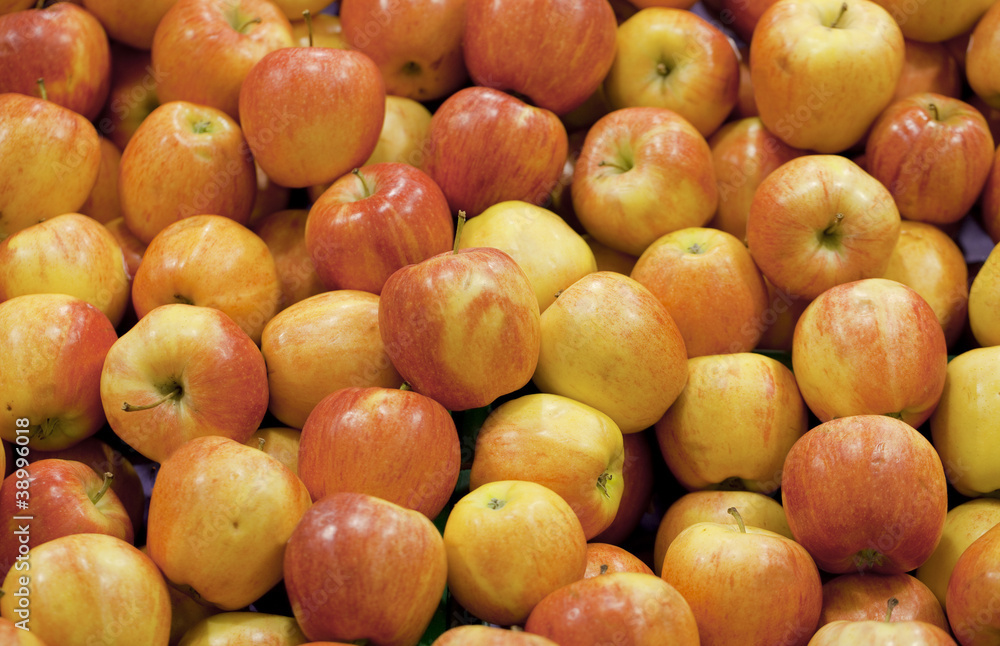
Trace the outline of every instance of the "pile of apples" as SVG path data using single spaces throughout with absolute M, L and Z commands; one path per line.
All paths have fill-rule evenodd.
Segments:
M 1000 3 L 990 0 L 496 0 L 1 0 L 0 5 L 0 516 L 0 644 L 59 646 L 376 645 L 675 645 L 1000 644 Z

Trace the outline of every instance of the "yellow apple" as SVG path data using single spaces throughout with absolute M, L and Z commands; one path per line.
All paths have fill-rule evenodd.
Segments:
M 974 337 L 981 346 L 1000 346 L 1000 243 L 989 254 L 973 280 L 968 295 L 968 319 Z
M 191 627 L 183 636 L 177 646 L 242 646 L 248 644 L 268 644 L 268 646 L 297 646 L 308 643 L 308 639 L 299 626 L 294 618 L 261 612 L 227 612 L 208 617 Z

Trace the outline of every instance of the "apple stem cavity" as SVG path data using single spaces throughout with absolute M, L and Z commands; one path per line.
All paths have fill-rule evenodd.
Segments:
M 313 47 L 314 43 L 312 20 L 311 14 L 310 10 L 306 9 L 302 13 L 307 28 L 308 42 L 308 47 Z
M 104 477 L 101 488 L 95 493 L 93 497 L 90 497 L 91 502 L 96 505 L 104 496 L 110 487 L 114 479 L 114 474 L 111 472 L 105 472 L 103 475 Z
M 460 246 L 461 235 L 467 218 L 465 211 L 459 209 L 454 242 L 453 249 L 453 254 L 457 254 L 459 250 Z
M 847 2 L 843 2 L 840 8 L 840 11 L 837 17 L 830 26 L 831 29 L 834 29 L 838 27 L 839 23 L 845 14 L 848 8 Z
M 500 509 L 504 506 L 506 501 L 495 498 L 491 498 L 487 504 L 487 507 L 492 510 L 496 510 Z
M 607 483 L 613 479 L 613 474 L 608 473 L 604 471 L 597 479 L 597 486 L 601 491 L 606 498 L 611 498 L 611 497 L 607 489 Z
M 29 434 L 29 439 L 43 440 L 50 436 L 56 429 L 58 422 L 56 418 L 46 418 L 46 420 L 37 426 L 33 432 Z
M 236 30 L 240 33 L 244 35 L 246 29 L 252 25 L 261 23 L 263 19 L 259 16 L 248 20 L 238 26 Z
M 741 515 L 736 507 L 731 507 L 727 509 L 727 513 L 731 514 L 735 519 L 738 525 L 739 529 L 741 533 L 747 533 L 745 525 Z
M 600 565 L 600 569 L 599 574 L 602 575 L 606 574 L 608 570 L 608 565 L 603 563 Z
M 408 61 L 402 66 L 401 71 L 404 75 L 412 77 L 418 76 L 422 72 L 420 65 L 414 61 Z
M 39 78 L 35 81 L 38 86 L 40 94 L 40 98 L 44 101 L 48 101 L 48 97 L 47 90 L 45 86 L 44 78 Z
M 209 133 L 211 130 L 212 121 L 206 119 L 197 122 L 192 125 L 193 132 L 196 134 L 202 134 Z
M 178 385 L 156 402 L 144 405 L 132 405 L 126 402 L 123 403 L 122 410 L 129 412 L 133 412 L 147 410 L 154 408 L 170 400 L 178 397 L 182 392 L 182 388 Z
M 884 562 L 884 555 L 878 551 L 872 548 L 868 548 L 858 552 L 853 558 L 854 564 L 859 571 L 869 570 L 877 566 L 881 566 Z
M 893 611 L 898 604 L 898 599 L 895 597 L 891 597 L 887 603 L 887 610 L 885 618 L 885 622 L 890 622 Z
M 360 169 L 356 168 L 352 172 L 358 179 L 360 181 L 363 191 L 363 198 L 366 198 L 372 195 L 370 188 L 364 178 L 361 174 Z

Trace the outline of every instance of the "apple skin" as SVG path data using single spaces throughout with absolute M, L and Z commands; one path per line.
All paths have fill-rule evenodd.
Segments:
M 302 429 L 298 458 L 298 472 L 314 500 L 339 492 L 363 493 L 381 498 L 434 519 L 444 508 L 455 488 L 461 467 L 461 449 L 458 433 L 449 412 L 434 400 L 412 391 L 375 387 L 362 388 L 342 388 L 325 397 L 311 412 Z
M 386 282 L 381 295 L 378 316 L 379 331 L 388 357 L 405 381 L 416 391 L 435 399 L 451 411 L 483 407 L 501 396 L 518 390 L 529 382 L 538 362 L 540 335 L 538 302 L 527 276 L 511 257 L 501 250 L 492 248 L 474 248 L 438 254 L 419 263 L 398 269 Z
M 593 542 L 589 542 L 587 548 L 587 567 L 584 578 L 589 578 L 617 572 L 631 572 L 653 574 L 652 569 L 638 557 L 623 548 L 613 544 Z
M 740 40 L 748 44 L 751 40 L 753 32 L 760 17 L 769 6 L 774 4 L 776 0 L 711 0 L 704 3 L 706 7 L 715 10 L 721 23 L 736 33 Z
M 699 646 L 699 629 L 690 606 L 678 591 L 662 579 L 650 573 L 621 572 L 607 574 L 574 582 L 549 594 L 534 607 L 525 624 L 525 632 L 543 635 L 560 644 L 593 644 L 627 643 L 636 646 L 656 646 L 666 644 L 681 646 Z
M 663 561 L 668 547 L 683 530 L 699 522 L 729 523 L 733 517 L 728 513 L 728 508 L 735 507 L 740 511 L 746 525 L 766 530 L 793 539 L 783 508 L 774 498 L 756 492 L 733 490 L 705 491 L 686 493 L 669 505 L 661 520 L 655 537 L 654 550 L 654 572 L 658 575 L 662 574 Z
M 104 108 L 96 123 L 99 131 L 115 143 L 119 149 L 123 150 L 139 125 L 160 103 L 156 90 L 161 75 L 158 70 L 153 68 L 149 51 L 135 49 L 112 42 L 112 58 L 114 62 L 108 99 Z M 171 4 L 177 0 L 170 0 Z
M 900 282 L 915 290 L 930 305 L 945 333 L 946 344 L 951 347 L 956 343 L 964 330 L 967 319 L 969 292 L 968 269 L 962 249 L 950 236 L 934 225 L 926 223 L 902 220 L 900 230 L 900 235 L 883 278 Z
M 660 236 L 678 229 L 702 226 L 710 220 L 718 205 L 718 188 L 710 149 L 706 140 L 692 125 L 676 113 L 664 108 L 635 107 L 615 110 L 599 120 L 589 129 L 575 166 L 571 188 L 574 210 L 581 224 L 592 237 L 612 248 L 637 257 Z
M 994 526 L 1000 524 L 1000 500 L 993 498 L 976 498 L 952 507 L 947 514 L 941 540 L 934 552 L 916 571 L 915 576 L 929 588 L 936 597 L 942 607 L 946 607 L 946 596 L 949 579 L 956 562 L 968 546 L 980 536 Z
M 957 4 L 943 0 L 928 0 L 915 4 L 902 0 L 874 0 L 888 11 L 900 26 L 905 37 L 926 42 L 941 42 L 971 31 L 987 10 L 994 4 L 994 0 L 973 0 Z
M 465 28 L 466 0 L 440 0 L 424 3 L 399 2 L 395 0 L 345 0 L 339 10 L 344 38 L 351 47 L 366 54 L 377 64 L 386 83 L 387 94 L 410 98 L 421 102 L 432 101 L 450 96 L 465 84 L 467 76 L 462 50 L 462 39 Z
M 820 619 L 820 626 L 837 621 L 875 621 L 884 620 L 887 610 L 886 602 L 890 598 L 896 598 L 899 602 L 891 616 L 893 622 L 919 621 L 934 625 L 946 632 L 949 627 L 943 608 L 931 590 L 918 579 L 906 573 L 886 574 L 864 573 L 848 573 L 834 577 L 823 584 L 823 607 Z
M 804 646 L 817 627 L 822 601 L 820 574 L 808 552 L 796 542 L 781 535 L 751 526 L 738 527 L 736 522 L 725 523 L 701 522 L 686 528 L 673 540 L 665 553 L 661 577 L 685 597 L 695 617 L 701 642 L 705 644 L 737 643 L 763 646 L 778 644 Z
M 870 125 L 892 99 L 904 62 L 904 37 L 897 23 L 885 9 L 867 0 L 780 0 L 767 9 L 757 23 L 750 45 L 750 68 L 755 98 L 761 120 L 769 130 L 791 146 L 820 153 L 840 153 L 860 141 Z
M 974 337 L 980 346 L 986 347 L 1000 345 L 1000 275 L 1000 245 L 996 245 L 989 254 L 976 274 L 969 289 L 968 302 L 968 322 Z
M 305 233 L 306 247 L 319 276 L 328 289 L 353 289 L 379 294 L 388 277 L 398 269 L 452 249 L 454 228 L 448 202 L 443 192 L 429 175 L 407 163 L 387 162 L 362 167 L 337 179 L 313 204 L 309 211 Z
M 997 607 L 1000 591 L 1000 523 L 989 529 L 969 545 L 957 560 L 950 576 L 946 595 L 948 620 L 958 641 L 964 646 L 986 646 L 995 643 L 1000 631 L 1000 614 Z
M 623 484 L 622 497 L 614 520 L 606 529 L 591 539 L 593 541 L 614 544 L 621 544 L 635 531 L 649 507 L 653 496 L 654 480 L 653 452 L 650 439 L 646 432 L 623 434 L 624 461 L 622 474 Z
M 1000 489 L 1000 463 L 996 452 L 991 449 L 1000 439 L 1000 426 L 996 422 L 1000 413 L 1000 377 L 995 368 L 1000 358 L 1000 345 L 968 350 L 954 357 L 948 364 L 945 385 L 938 405 L 930 419 L 931 439 L 945 466 L 949 482 L 962 496 L 973 497 L 994 494 Z
M 281 304 L 284 309 L 309 297 L 327 291 L 318 274 L 314 262 L 308 253 L 305 237 L 306 225 L 309 211 L 305 209 L 287 209 L 271 213 L 260 218 L 251 226 L 251 230 L 265 242 L 273 257 L 282 288 Z
M 783 164 L 762 180 L 753 197 L 747 222 L 746 240 L 751 254 L 764 276 L 777 288 L 794 297 L 812 299 L 831 287 L 845 282 L 882 276 L 886 268 L 899 236 L 900 216 L 889 190 L 850 159 L 837 155 L 811 155 L 795 158 Z
M 583 104 L 600 86 L 615 59 L 618 24 L 611 6 L 604 0 L 467 0 L 465 28 L 462 45 L 463 58 L 474 84 L 512 92 L 527 97 L 530 103 L 562 116 Z
M 423 104 L 413 99 L 398 96 L 386 95 L 385 117 L 376 147 L 364 165 L 371 165 L 383 162 L 395 162 L 406 163 L 419 167 L 426 151 L 426 143 L 432 115 L 429 109 Z
M 266 367 L 263 356 L 248 336 L 226 314 L 211 308 L 173 303 L 157 308 L 141 319 L 113 345 L 107 354 L 100 377 L 100 395 L 109 424 L 116 435 L 145 457 L 160 463 L 189 439 L 205 435 L 221 435 L 243 442 L 257 429 L 266 412 L 268 395 Z M 123 405 L 141 406 L 155 403 L 169 393 L 180 389 L 174 399 L 145 410 L 124 410 Z
M 763 330 L 755 350 L 775 350 L 790 353 L 793 345 L 794 329 L 802 313 L 811 301 L 805 298 L 797 298 L 778 288 L 765 279 L 768 291 L 768 306 L 759 322 Z
M 478 432 L 471 468 L 469 485 L 472 490 L 490 482 L 514 480 L 532 481 L 549 488 L 565 500 L 577 515 L 588 540 L 608 527 L 617 512 L 622 495 L 624 454 L 622 434 L 611 418 L 598 410 L 567 397 L 543 393 L 532 393 L 504 402 L 489 413 Z
M 523 623 L 533 609 L 545 596 L 563 586 L 584 578 L 587 561 L 587 545 L 582 526 L 569 504 L 554 492 L 543 485 L 526 481 L 498 481 L 483 485 L 462 497 L 454 506 L 448 517 L 443 534 L 448 563 L 448 589 L 458 603 L 476 617 L 486 622 L 506 626 Z
M 157 26 L 151 48 L 152 65 L 159 75 L 157 93 L 161 102 L 183 100 L 221 110 L 235 120 L 240 121 L 239 97 L 242 84 L 252 67 L 271 51 L 294 46 L 290 22 L 275 4 L 266 0 L 178 0 L 164 15 Z M 259 17 L 259 23 L 250 22 Z
M 930 92 L 958 99 L 962 94 L 964 78 L 962 69 L 945 44 L 924 42 L 910 39 L 905 39 L 904 64 L 894 95 L 893 102 L 918 93 Z
M 379 326 L 380 298 L 374 294 L 352 290 L 337 290 L 318 294 L 282 310 L 266 325 L 261 338 L 261 351 L 268 367 L 269 412 L 287 426 L 301 429 L 313 409 L 328 395 L 342 388 L 377 386 L 396 389 L 404 383 L 386 352 Z
M 1000 146 L 998 146 L 993 159 L 990 173 L 985 185 L 981 198 L 981 218 L 983 227 L 994 244 L 1000 244 Z
M 132 233 L 146 244 L 170 224 L 195 215 L 210 214 L 226 217 L 244 225 L 248 224 L 257 189 L 255 167 L 242 131 L 236 121 L 217 109 L 185 101 L 170 101 L 162 104 L 150 113 L 137 128 L 123 151 L 119 179 L 119 193 L 121 212 Z
M 86 201 L 79 209 L 80 213 L 89 216 L 103 224 L 121 216 L 118 190 L 118 183 L 122 150 L 111 140 L 102 134 L 99 141 L 101 153 L 101 159 L 97 178 L 91 192 Z
M 942 395 L 948 370 L 948 353 L 943 330 L 930 306 L 917 292 L 897 282 L 878 277 L 832 287 L 811 302 L 799 318 L 793 335 L 792 366 L 803 400 L 820 421 L 860 414 L 886 414 L 894 416 L 917 428 L 930 417 Z
M 59 537 L 73 534 L 98 533 L 116 537 L 129 543 L 134 539 L 133 525 L 124 507 L 112 489 L 106 490 L 97 502 L 92 502 L 102 488 L 105 477 L 96 473 L 90 466 L 73 460 L 43 459 L 19 468 L 4 480 L 0 492 L 0 517 L 3 521 L 4 533 L 0 540 L 0 570 L 4 576 L 13 568 L 29 567 L 23 571 L 29 571 L 31 557 L 27 550 Z M 17 482 L 25 482 L 29 493 L 28 498 L 18 494 L 22 489 Z M 29 507 L 21 509 L 18 505 L 19 500 L 27 502 Z M 32 520 L 18 520 L 27 515 Z
M 45 218 L 78 211 L 90 195 L 98 175 L 101 159 L 99 137 L 93 125 L 82 116 L 51 102 L 16 93 L 2 93 L 0 97 L 0 155 L 4 160 L 5 171 L 0 178 L 0 238 L 4 238 Z
M 858 621 L 838 621 L 822 626 L 809 642 L 809 646 L 848 646 L 856 644 L 869 644 L 873 646 L 892 646 L 903 643 L 915 646 L 958 646 L 947 630 L 923 621 L 887 621 L 881 619 Z
M 715 354 L 748 352 L 756 347 L 764 329 L 762 323 L 768 306 L 766 282 L 746 246 L 735 236 L 720 230 L 704 227 L 690 227 L 670 232 L 658 238 L 643 251 L 631 273 L 631 278 L 648 288 L 667 309 L 681 333 L 689 358 Z
M 429 624 L 444 591 L 448 573 L 448 564 L 442 535 L 424 514 L 366 494 L 339 492 L 323 497 L 305 514 L 288 541 L 284 564 L 286 590 L 296 619 L 309 639 L 352 642 L 363 638 L 371 643 L 398 646 L 417 643 Z
M 286 466 L 289 470 L 298 475 L 298 457 L 301 440 L 301 431 L 297 429 L 284 427 L 261 427 L 246 440 L 245 445 L 260 449 Z
M 604 81 L 604 89 L 612 109 L 631 107 L 654 107 L 672 110 L 687 121 L 705 137 L 710 136 L 728 117 L 738 100 L 740 70 L 736 49 L 722 31 L 694 12 L 679 8 L 657 7 L 641 10 L 620 25 L 617 32 L 617 53 Z
M 683 391 L 654 427 L 661 452 L 668 467 L 682 486 L 691 491 L 730 485 L 766 494 L 774 493 L 781 485 L 782 465 L 789 450 L 808 429 L 808 413 L 791 370 L 775 359 L 756 353 L 738 353 L 695 357 L 688 360 L 688 380 Z
M 362 164 L 374 151 L 383 124 L 386 101 L 385 85 L 375 63 L 363 53 L 349 50 L 320 47 L 290 47 L 270 52 L 249 70 L 239 92 L 239 118 L 254 158 L 266 174 L 278 184 L 292 188 L 299 188 L 332 181 Z
M 19 627 L 11 620 L 0 618 L 0 641 L 10 646 L 46 646 L 41 641 L 30 632 Z
M 11 443 L 24 434 L 16 429 L 28 429 L 28 446 L 32 450 L 55 450 L 69 447 L 96 433 L 106 423 L 99 389 L 101 372 L 107 353 L 119 339 L 110 321 L 94 305 L 70 296 L 55 294 L 35 294 L 16 297 L 0 303 L 0 346 L 5 349 L 4 360 L 0 367 L 0 389 L 3 404 L 0 408 L 0 438 Z
M 430 646 L 556 646 L 556 642 L 540 635 L 536 635 L 519 630 L 513 630 L 481 624 L 466 624 L 449 629 L 442 633 Z
M 30 571 L 10 570 L 2 588 L 11 592 L 0 598 L 0 615 L 15 622 L 28 619 L 32 635 L 50 645 L 71 646 L 88 646 L 97 643 L 113 646 L 168 646 L 171 613 L 168 589 L 163 577 L 151 559 L 124 540 L 103 534 L 74 534 L 52 540 L 37 546 L 31 550 Z M 28 616 L 17 616 L 24 612 L 23 603 L 28 603 Z M 23 587 L 28 588 L 29 595 L 15 594 Z
M 941 460 L 929 441 L 906 423 L 885 415 L 857 415 L 837 418 L 811 429 L 793 446 L 785 460 L 782 483 L 782 502 L 790 528 L 797 541 L 807 549 L 821 569 L 832 574 L 868 571 L 885 574 L 907 572 L 919 566 L 932 554 L 940 539 L 947 510 L 947 483 Z
M 137 238 L 128 228 L 123 217 L 118 217 L 104 225 L 121 247 L 130 283 L 139 267 L 147 245 Z M 128 303 L 131 305 L 131 298 Z
M 132 284 L 132 301 L 137 317 L 142 318 L 158 306 L 181 303 L 218 309 L 232 320 L 258 345 L 264 328 L 281 308 L 282 286 L 272 254 L 264 241 L 249 229 L 231 219 L 217 215 L 195 215 L 169 224 L 148 245 Z M 207 275 L 204 267 L 213 267 Z
M 147 0 L 141 3 L 132 3 L 125 0 L 82 0 L 83 7 L 98 19 L 111 39 L 140 50 L 150 50 L 156 28 L 165 13 L 178 0 Z
M 520 200 L 539 205 L 549 199 L 551 190 L 557 183 L 568 155 L 568 140 L 565 128 L 556 115 L 550 111 L 531 106 L 512 96 L 495 89 L 477 86 L 460 89 L 444 100 L 432 116 L 427 142 L 427 153 L 420 167 L 442 188 L 453 212 L 464 211 L 470 219 L 495 203 L 509 200 Z M 490 156 L 483 155 L 482 150 L 490 150 Z
M 92 121 L 98 116 L 108 97 L 111 73 L 111 57 L 107 34 L 98 19 L 88 11 L 71 3 L 58 3 L 43 9 L 29 9 L 0 15 L 0 93 L 13 92 L 31 96 L 39 96 L 38 79 L 44 79 L 48 99 Z
M 989 175 L 995 148 L 989 126 L 980 112 L 965 102 L 935 93 L 920 93 L 894 102 L 882 112 L 873 125 L 866 142 L 865 169 L 890 190 L 902 218 L 943 225 L 956 222 L 966 215 L 978 199 Z
M 994 2 L 976 22 L 971 34 L 966 54 L 965 66 L 966 78 L 974 93 L 992 108 L 1000 108 L 1000 82 L 996 74 L 997 48 L 1000 43 L 1000 11 Z
M 682 334 L 670 314 L 652 292 L 633 279 L 614 272 L 595 272 L 585 276 L 566 289 L 541 317 L 541 348 L 533 380 L 539 390 L 571 398 L 593 407 L 610 417 L 624 434 L 639 432 L 654 424 L 677 398 L 687 379 L 687 355 Z
M 233 612 L 216 614 L 205 618 L 189 628 L 176 646 L 240 646 L 244 644 L 267 644 L 267 646 L 298 646 L 307 643 L 308 639 L 298 625 L 294 618 L 258 612 Z
M 256 600 L 281 580 L 286 543 L 300 519 L 312 503 L 308 490 L 299 478 L 278 461 L 261 451 L 225 437 L 205 436 L 188 440 L 162 462 L 151 494 L 147 530 L 148 554 L 171 582 L 192 587 L 202 599 L 224 610 L 237 610 Z

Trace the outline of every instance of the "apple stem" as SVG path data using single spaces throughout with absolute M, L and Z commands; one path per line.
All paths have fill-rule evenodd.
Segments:
M 730 514 L 735 518 L 741 533 L 746 533 L 746 528 L 743 520 L 741 515 L 736 507 L 731 507 L 726 510 Z
M 613 474 L 608 473 L 604 471 L 597 479 L 597 487 L 602 491 L 603 495 L 607 498 L 611 497 L 607 489 L 607 482 L 613 479 Z
M 886 622 L 890 622 L 892 614 L 894 609 L 899 603 L 897 597 L 891 597 L 887 603 L 887 611 L 885 619 Z
M 927 106 L 932 114 L 932 118 L 936 121 L 940 119 L 938 109 L 935 103 L 931 103 Z
M 835 216 L 834 220 L 824 231 L 824 235 L 828 236 L 834 234 L 838 229 L 844 218 L 844 213 L 838 212 Z
M 310 10 L 306 9 L 302 13 L 306 24 L 308 37 L 308 46 L 313 47 L 314 43 L 313 32 L 312 19 Z
M 48 101 L 48 97 L 47 90 L 45 86 L 44 78 L 39 78 L 35 81 L 39 88 L 40 96 L 43 101 Z
M 830 26 L 831 29 L 837 28 L 840 21 L 846 12 L 848 8 L 847 2 L 843 2 L 840 9 L 840 12 L 834 22 Z
M 598 163 L 599 168 L 600 167 L 608 166 L 617 169 L 622 172 L 627 172 L 629 169 L 622 166 L 613 162 L 609 162 L 605 160 L 603 160 Z
M 360 172 L 359 168 L 355 168 L 352 172 L 360 181 L 364 192 L 364 197 L 368 198 L 372 194 L 370 189 Z
M 264 448 L 266 441 L 264 437 L 259 437 L 258 440 L 258 444 L 257 448 L 263 452 Z
M 154 403 L 143 405 L 132 405 L 126 402 L 122 406 L 122 410 L 129 412 L 148 410 L 154 408 L 167 401 L 175 398 L 182 393 L 182 388 L 178 385 L 171 391 Z
M 600 571 L 599 574 L 603 575 L 607 573 L 608 569 L 608 565 L 602 563 L 600 567 Z
M 35 9 L 43 9 L 45 4 L 46 0 L 37 0 L 35 7 Z
M 505 505 L 505 500 L 500 500 L 496 498 L 491 498 L 487 504 L 488 508 L 493 510 L 497 510 L 501 508 Z
M 411 391 L 412 387 L 408 383 L 404 381 L 399 388 L 399 390 L 406 391 Z
M 667 66 L 665 62 L 661 61 L 656 64 L 656 72 L 659 76 L 664 77 L 669 76 L 670 70 Z
M 262 22 L 262 18 L 258 16 L 247 21 L 240 25 L 237 29 L 238 32 L 242 34 L 246 28 L 254 24 L 258 24 Z
M 110 472 L 103 473 L 104 479 L 101 487 L 92 498 L 90 497 L 91 502 L 96 505 L 104 496 L 110 487 L 114 479 L 114 474 Z
M 465 211 L 459 209 L 454 243 L 453 248 L 453 254 L 458 254 L 461 236 L 467 218 Z

